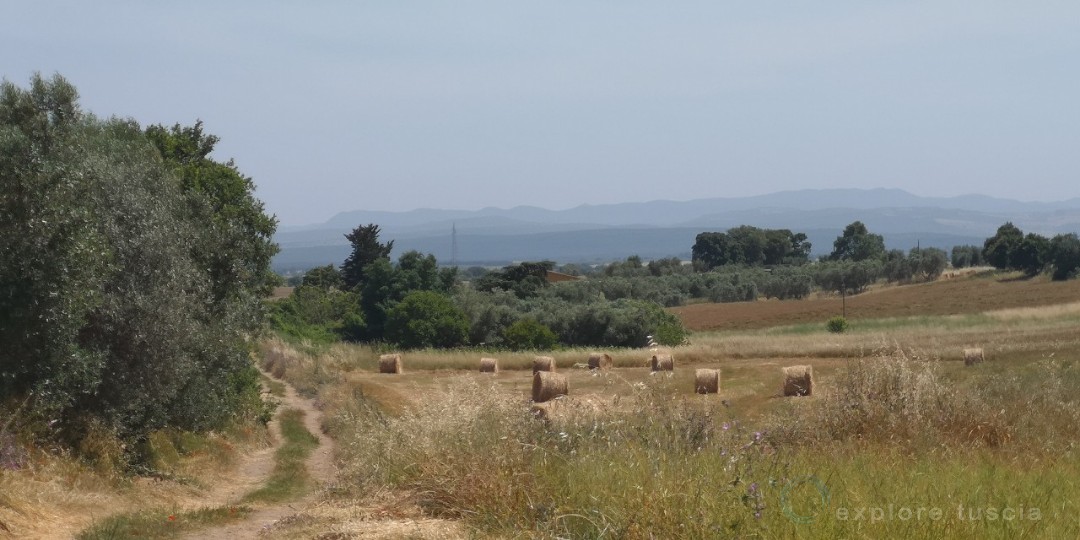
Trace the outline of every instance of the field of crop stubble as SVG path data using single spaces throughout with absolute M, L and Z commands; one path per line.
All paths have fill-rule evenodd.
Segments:
M 581 367 L 589 350 L 551 351 L 571 390 L 540 419 L 530 410 L 531 354 L 502 354 L 497 375 L 478 373 L 480 352 L 415 351 L 404 354 L 404 375 L 378 374 L 376 351 L 345 345 L 304 353 L 278 341 L 264 344 L 265 362 L 302 390 L 317 396 L 326 413 L 325 430 L 339 441 L 339 478 L 325 491 L 325 501 L 276 533 L 301 538 L 328 531 L 347 533 L 380 516 L 451 520 L 474 535 L 546 537 L 891 537 L 938 538 L 1074 537 L 1080 534 L 1077 443 L 1080 439 L 1079 369 L 1080 289 L 1076 282 L 1015 281 L 978 275 L 917 286 L 891 288 L 848 299 L 849 332 L 828 334 L 822 322 L 836 312 L 818 306 L 833 300 L 692 306 L 679 311 L 692 327 L 703 327 L 688 312 L 740 313 L 755 324 L 721 325 L 735 330 L 697 332 L 689 345 L 673 349 L 675 371 L 653 374 L 645 367 L 649 350 L 612 350 L 615 368 L 597 374 Z M 811 364 L 816 378 L 813 397 L 780 398 L 781 366 Z M 720 394 L 694 395 L 694 368 L 721 368 Z M 987 361 L 968 368 L 961 359 L 964 347 L 983 347 Z M 772 316 L 788 326 L 769 325 Z

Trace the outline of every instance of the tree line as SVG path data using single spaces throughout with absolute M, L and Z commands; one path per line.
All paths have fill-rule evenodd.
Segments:
M 466 283 L 455 268 L 440 268 L 434 256 L 412 251 L 402 254 L 394 264 L 389 257 L 393 242 L 380 242 L 378 224 L 359 226 L 345 236 L 351 243 L 351 253 L 340 266 L 330 265 L 310 270 L 290 298 L 272 303 L 271 320 L 277 330 L 293 338 L 325 343 L 339 339 L 408 348 L 468 346 L 515 349 L 546 349 L 556 345 L 643 347 L 651 334 L 674 345 L 685 340 L 685 330 L 676 318 L 651 299 L 609 298 L 599 295 L 566 299 L 551 291 L 567 289 L 550 285 L 545 277 L 555 264 L 549 261 L 525 262 L 493 271 L 486 271 Z
M 809 257 L 811 247 L 805 235 L 785 229 L 773 230 L 742 226 L 723 232 L 699 233 L 693 249 L 694 258 L 688 265 L 674 257 L 645 262 L 637 255 L 595 269 L 566 264 L 559 270 L 574 275 L 588 274 L 589 279 L 549 285 L 545 275 L 557 266 L 551 261 L 524 262 L 497 270 L 440 268 L 433 256 L 410 251 L 391 264 L 392 242 L 379 242 L 379 228 L 374 223 L 358 227 L 347 235 L 353 250 L 341 267 L 330 265 L 309 271 L 291 299 L 276 304 L 272 317 L 278 329 L 295 337 L 317 341 L 348 340 L 408 347 L 445 347 L 474 346 L 540 349 L 555 344 L 585 346 L 638 346 L 648 334 L 670 336 L 673 344 L 685 340 L 685 331 L 677 320 L 656 308 L 680 306 L 697 299 L 719 302 L 751 301 L 764 297 L 784 300 L 805 298 L 815 291 L 857 295 L 879 281 L 902 283 L 934 280 L 948 267 L 979 266 L 1014 248 L 1004 248 L 1015 235 L 1009 228 L 982 246 L 955 246 L 950 255 L 938 248 L 886 249 L 883 238 L 857 220 L 843 229 L 829 255 L 812 262 Z M 1057 250 L 1026 248 L 1022 234 L 1009 260 L 1016 265 L 1028 253 L 1068 253 L 1069 234 L 1045 243 Z M 1059 261 L 1053 268 L 1067 268 Z

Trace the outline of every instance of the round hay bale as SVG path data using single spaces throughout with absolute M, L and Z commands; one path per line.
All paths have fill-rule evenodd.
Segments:
M 550 356 L 535 356 L 533 364 L 533 372 L 535 373 L 543 371 L 546 372 L 556 372 L 556 363 L 554 358 Z
M 695 393 L 702 394 L 718 393 L 720 388 L 721 375 L 719 369 L 697 369 L 695 372 Z
M 658 354 L 652 356 L 650 361 L 651 371 L 673 371 L 674 365 L 673 355 L 668 354 Z
M 965 365 L 969 366 L 981 363 L 984 361 L 984 352 L 982 348 L 965 348 L 963 351 Z
M 801 365 L 781 368 L 784 376 L 783 393 L 784 396 L 808 396 L 812 395 L 813 386 L 812 365 Z
M 399 374 L 403 373 L 401 354 L 384 354 L 379 357 L 379 372 L 389 374 Z
M 480 373 L 498 373 L 499 369 L 498 364 L 498 360 L 494 358 L 480 358 Z
M 590 353 L 588 360 L 588 365 L 589 369 L 610 369 L 613 365 L 613 359 L 609 354 L 603 353 Z
M 535 403 L 543 403 L 561 395 L 568 395 L 568 382 L 565 376 L 555 373 L 544 371 L 539 371 L 534 374 L 532 392 L 532 398 Z

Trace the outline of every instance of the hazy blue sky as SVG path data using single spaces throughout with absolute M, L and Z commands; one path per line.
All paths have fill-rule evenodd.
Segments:
M 899 187 L 921 195 L 985 194 L 1027 200 L 1056 200 L 1080 196 L 1080 7 L 1076 1 L 837 1 L 821 2 L 715 1 L 387 1 L 379 2 L 116 2 L 6 2 L 0 13 L 0 75 L 24 86 L 33 71 L 63 74 L 80 89 L 83 107 L 101 116 L 130 116 L 144 124 L 204 121 L 207 129 L 222 138 L 216 157 L 231 158 L 258 183 L 258 194 L 285 225 L 319 222 L 342 210 L 507 207 L 526 204 L 558 209 L 581 204 L 752 195 L 789 189 L 839 187 Z

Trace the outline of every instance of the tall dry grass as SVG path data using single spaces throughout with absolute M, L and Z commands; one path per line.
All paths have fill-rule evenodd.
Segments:
M 1049 360 L 1020 369 L 1011 377 L 989 371 L 960 378 L 943 370 L 941 361 L 910 357 L 901 347 L 855 359 L 818 397 L 794 399 L 757 422 L 739 418 L 721 399 L 673 397 L 681 393 L 672 378 L 658 377 L 631 384 L 630 393 L 600 392 L 557 400 L 544 419 L 534 416 L 524 398 L 500 392 L 495 383 L 464 375 L 396 415 L 388 415 L 359 391 L 324 394 L 342 450 L 341 496 L 354 497 L 373 490 L 402 490 L 431 515 L 461 519 L 485 534 L 529 534 L 542 537 L 704 538 L 708 537 L 793 536 L 816 538 L 882 536 L 983 538 L 1022 535 L 1061 537 L 1080 533 L 1074 518 L 1080 488 L 1066 479 L 1080 470 L 1076 453 L 1078 404 L 1071 390 L 1080 379 L 1073 363 Z M 836 510 L 875 507 L 891 504 L 946 509 L 951 517 L 936 521 L 852 521 L 838 518 Z M 957 505 L 976 509 L 1037 508 L 1038 520 L 958 519 Z M 788 507 L 798 496 L 810 521 L 792 520 Z M 826 504 L 816 497 L 811 478 L 832 494 Z

